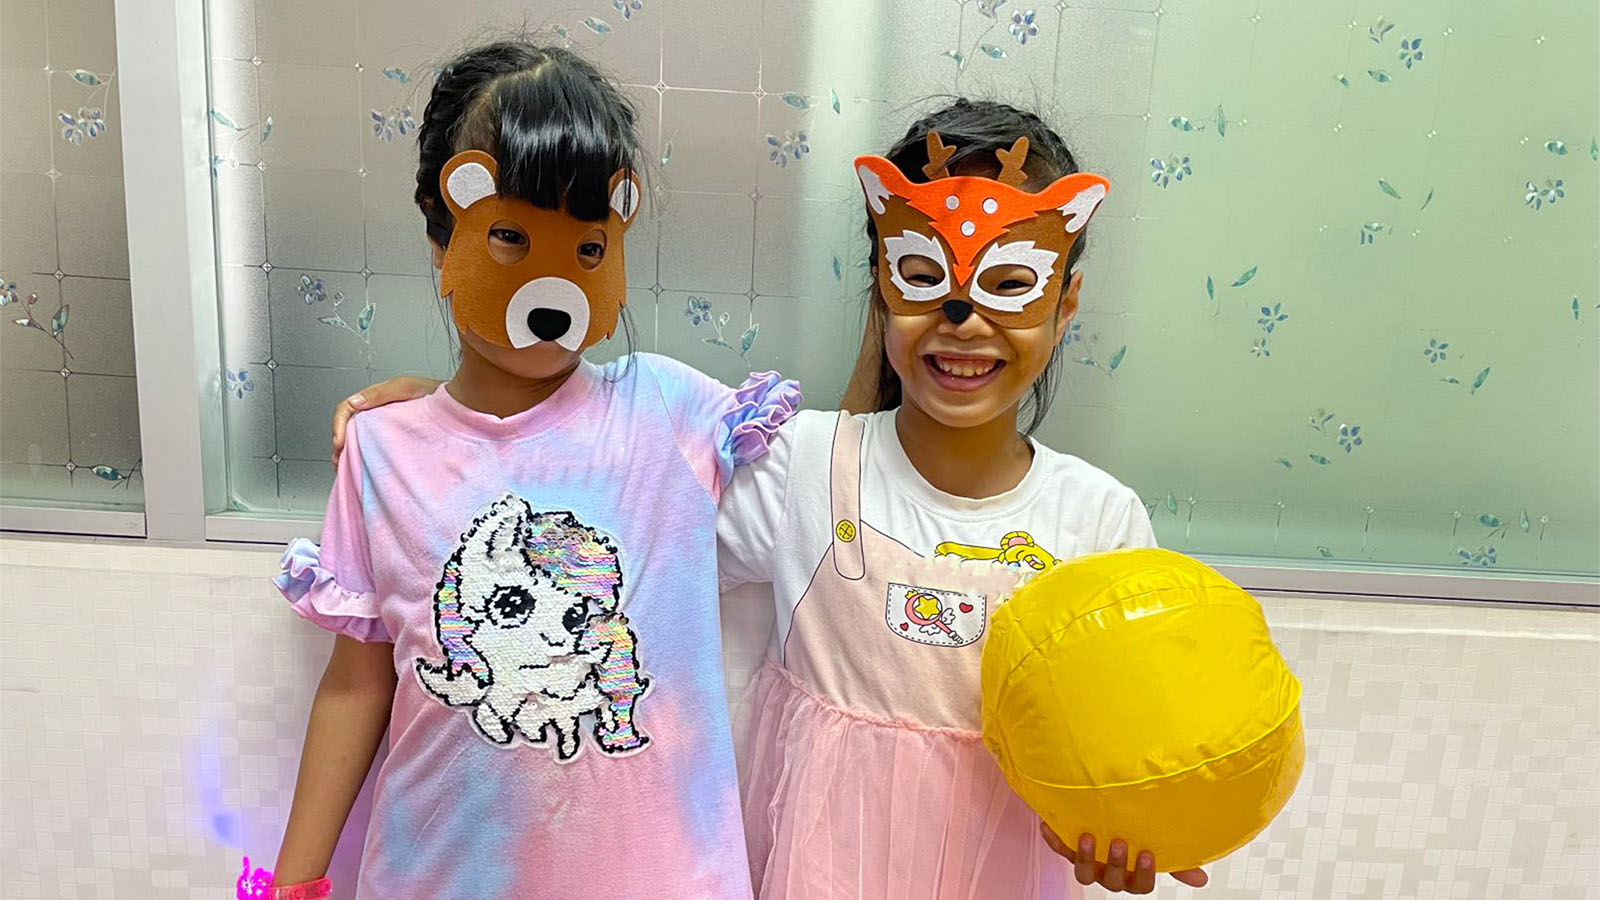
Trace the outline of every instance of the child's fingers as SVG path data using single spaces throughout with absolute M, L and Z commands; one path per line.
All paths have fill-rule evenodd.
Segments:
M 1133 893 L 1140 894 L 1150 894 L 1154 889 L 1156 878 L 1153 855 L 1146 851 L 1139 854 L 1129 890 Z
M 333 463 L 337 468 L 337 461 L 344 448 L 346 431 L 350 417 L 358 411 L 423 397 L 433 392 L 441 382 L 418 376 L 396 376 L 378 384 L 370 386 L 348 397 L 336 408 L 333 419 Z
M 1112 841 L 1109 849 L 1105 872 L 1101 884 L 1110 891 L 1122 891 L 1126 887 L 1127 877 L 1127 847 L 1124 841 L 1117 839 Z
M 1202 869 L 1193 869 L 1177 871 L 1170 873 L 1171 877 L 1183 884 L 1194 887 L 1205 887 L 1209 881 L 1208 874 Z
M 1075 854 L 1046 823 L 1040 822 L 1040 831 L 1043 838 L 1052 851 L 1075 863 Z
M 333 417 L 332 430 L 333 464 L 336 469 L 338 459 L 344 448 L 346 430 L 349 418 L 360 406 L 364 398 L 360 392 L 346 399 L 337 406 Z
M 1085 834 L 1079 837 L 1077 856 L 1074 862 L 1074 873 L 1078 882 L 1083 885 L 1088 885 L 1096 883 L 1097 879 L 1095 856 L 1095 840 L 1093 836 Z

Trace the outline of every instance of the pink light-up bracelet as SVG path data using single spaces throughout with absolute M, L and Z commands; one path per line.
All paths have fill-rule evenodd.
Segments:
M 325 877 L 316 880 L 290 885 L 275 886 L 271 890 L 268 900 L 325 900 L 332 895 L 332 886 L 330 880 Z

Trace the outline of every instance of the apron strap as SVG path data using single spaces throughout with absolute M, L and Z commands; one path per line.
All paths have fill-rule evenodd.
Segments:
M 853 581 L 861 579 L 866 574 L 860 518 L 860 492 L 862 445 L 864 434 L 863 421 L 847 412 L 841 412 L 836 427 L 831 456 L 831 504 L 833 561 L 838 574 L 844 579 Z

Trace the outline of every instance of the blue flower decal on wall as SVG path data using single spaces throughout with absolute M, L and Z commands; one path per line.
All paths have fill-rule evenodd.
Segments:
M 1341 424 L 1339 430 L 1338 444 L 1348 453 L 1352 452 L 1355 448 L 1362 445 L 1361 429 L 1360 425 L 1349 425 Z
M 1408 40 L 1402 39 L 1401 48 L 1398 58 L 1402 61 L 1407 69 L 1411 69 L 1415 63 L 1423 60 L 1423 53 L 1420 48 L 1421 38 L 1413 38 Z
M 1270 307 L 1264 306 L 1260 308 L 1261 316 L 1257 321 L 1267 335 L 1273 333 L 1277 325 L 1287 320 L 1289 316 L 1281 312 L 1282 304 L 1278 303 Z
M 1013 11 L 1009 28 L 1010 33 L 1020 44 L 1025 45 L 1030 37 L 1038 36 L 1038 28 L 1035 22 L 1035 11 L 1030 9 L 1025 11 Z
M 246 369 L 240 369 L 236 371 L 230 370 L 225 372 L 227 390 L 235 395 L 237 399 L 243 400 L 247 394 L 255 391 L 255 386 Z
M 1560 179 L 1546 179 L 1542 186 L 1532 181 L 1525 182 L 1525 205 L 1537 211 L 1546 205 L 1553 205 L 1565 196 L 1564 189 L 1564 181 Z
M 1157 158 L 1151 158 L 1150 163 L 1152 168 L 1151 181 L 1165 189 L 1173 181 L 1181 182 L 1185 177 L 1192 174 L 1190 157 L 1173 155 L 1164 160 Z
M 769 161 L 781 168 L 786 167 L 790 161 L 798 161 L 810 152 L 807 133 L 805 130 L 797 132 L 787 131 L 782 138 L 770 133 L 766 135 L 766 142 L 769 148 Z

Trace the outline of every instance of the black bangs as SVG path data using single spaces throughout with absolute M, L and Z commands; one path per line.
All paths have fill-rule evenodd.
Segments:
M 637 164 L 636 113 L 627 99 L 584 61 L 553 49 L 548 59 L 537 67 L 501 78 L 486 91 L 484 112 L 499 166 L 499 190 L 502 195 L 515 197 L 546 209 L 562 208 L 578 219 L 602 222 L 609 215 L 609 186 L 612 175 L 622 169 L 631 175 Z
M 487 151 L 499 161 L 499 191 L 548 209 L 563 208 L 578 218 L 599 222 L 607 216 L 609 179 L 619 169 L 632 173 L 643 159 L 635 129 L 637 114 L 627 98 L 589 62 L 565 48 L 538 45 L 520 40 L 503 40 L 474 47 L 455 57 L 439 70 L 418 133 L 418 165 L 414 197 L 426 220 L 428 237 L 441 248 L 448 245 L 454 222 L 439 188 L 440 171 L 453 154 L 470 149 Z

